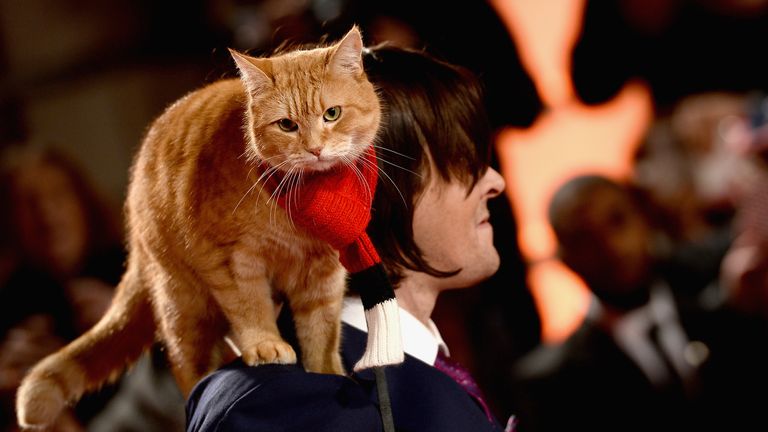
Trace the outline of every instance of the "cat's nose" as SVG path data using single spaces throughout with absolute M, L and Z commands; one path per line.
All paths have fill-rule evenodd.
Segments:
M 316 147 L 314 148 L 308 148 L 307 151 L 315 156 L 319 158 L 322 151 L 322 147 Z

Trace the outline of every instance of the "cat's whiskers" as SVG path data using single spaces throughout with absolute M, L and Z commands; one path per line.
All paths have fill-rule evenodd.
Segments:
M 271 166 L 254 182 L 241 198 L 233 209 L 232 214 L 236 212 L 240 205 L 245 199 L 249 195 L 265 176 L 269 176 L 264 182 L 260 191 L 260 194 L 263 190 L 264 186 L 271 176 L 281 166 L 288 162 L 285 161 L 273 167 Z M 250 176 L 250 170 L 249 173 Z
M 419 177 L 419 178 L 423 178 L 423 175 L 394 163 L 384 158 L 383 158 L 381 154 L 377 152 L 377 158 L 381 160 L 382 162 L 411 173 Z
M 359 160 L 365 165 L 368 166 L 382 174 L 387 178 L 394 187 L 403 201 L 404 205 L 409 206 L 398 186 L 388 174 L 376 164 L 367 160 L 363 158 Z
M 385 147 L 374 144 L 371 145 L 376 149 L 378 149 L 388 151 L 400 156 L 411 160 L 415 160 L 416 159 L 412 157 L 396 151 Z
M 265 186 L 269 181 L 272 176 L 278 172 L 279 168 L 290 162 L 286 160 L 274 166 L 269 166 L 256 182 L 259 182 L 266 176 L 260 190 L 260 195 L 263 191 Z
M 235 213 L 240 205 L 244 200 L 253 190 L 258 184 L 258 181 L 254 183 L 250 187 L 241 198 L 233 209 L 232 214 L 236 214 Z
M 276 155 L 265 159 L 261 159 L 261 158 L 251 161 L 254 162 L 256 167 L 259 168 L 266 164 L 267 168 L 265 171 L 266 172 L 270 171 L 273 168 L 279 167 L 283 165 L 283 164 L 287 162 L 287 160 L 274 166 L 272 164 L 268 163 L 269 161 L 277 158 L 284 157 L 281 155 Z M 265 173 L 262 173 L 262 178 L 264 174 Z
M 272 200 L 272 207 L 270 211 L 270 223 L 274 222 L 272 218 L 273 214 L 272 210 L 274 209 L 276 214 L 277 201 L 276 197 L 280 195 L 282 189 L 287 186 L 292 173 L 295 168 L 295 165 L 292 165 L 280 181 L 278 185 L 272 193 L 267 201 L 268 205 Z M 291 201 L 287 200 L 288 206 L 288 213 L 290 219 L 290 202 Z M 290 198 L 290 195 L 287 197 Z M 287 191 L 290 192 L 290 190 Z
M 358 167 L 355 161 L 351 160 L 348 155 L 341 155 L 340 158 L 343 163 L 352 169 L 361 185 L 362 185 L 366 192 L 366 198 L 369 203 L 373 199 L 371 190 L 364 176 Z M 362 168 L 365 169 L 365 166 Z
M 240 154 L 237 158 L 238 160 L 243 158 L 244 157 L 248 158 L 249 156 L 249 150 L 247 147 L 242 154 Z
M 284 179 L 285 183 L 285 192 L 282 193 L 287 196 L 285 196 L 285 203 L 284 210 L 286 213 L 291 226 L 293 227 L 292 215 L 291 202 L 291 185 L 293 178 L 293 171 L 295 168 L 295 166 L 291 166 L 286 174 Z
M 298 206 L 300 202 L 299 196 L 301 192 L 301 181 L 304 171 L 304 167 L 298 167 L 298 173 L 295 177 L 295 181 L 292 187 L 294 193 L 293 198 L 294 196 L 294 204 Z M 293 226 L 293 221 L 291 218 L 291 220 Z M 294 228 L 295 230 L 295 225 Z
M 284 156 L 280 154 L 266 158 L 262 158 L 254 159 L 253 162 L 254 162 L 259 166 L 260 166 L 271 160 L 282 157 Z
M 298 192 L 296 185 L 296 181 L 299 175 L 293 169 L 300 169 L 296 166 L 292 166 L 289 172 L 289 179 L 287 185 L 287 201 L 286 199 L 288 214 L 288 218 L 290 223 L 293 230 L 296 231 L 296 227 L 292 218 L 291 205 L 292 197 L 295 205 L 296 202 L 296 196 Z
M 255 169 L 260 168 L 262 164 L 271 159 L 274 159 L 281 156 L 282 155 L 278 155 L 265 159 L 253 160 L 249 160 L 251 166 L 247 173 L 245 177 L 247 179 L 251 177 L 251 175 Z
M 276 200 L 273 200 L 274 196 L 279 193 L 279 189 L 282 183 L 286 176 L 283 177 L 278 185 L 271 193 L 266 202 L 267 206 L 268 206 L 269 210 L 270 225 L 275 225 L 275 220 L 276 208 L 278 204 Z

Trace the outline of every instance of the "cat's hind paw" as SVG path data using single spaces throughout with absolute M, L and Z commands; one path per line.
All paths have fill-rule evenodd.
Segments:
M 248 349 L 243 351 L 242 356 L 245 363 L 251 366 L 262 364 L 295 364 L 297 360 L 296 354 L 292 347 L 287 343 L 281 340 L 263 340 L 258 342 Z

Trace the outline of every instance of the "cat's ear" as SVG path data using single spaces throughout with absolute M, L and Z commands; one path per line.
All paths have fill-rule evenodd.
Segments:
M 330 70 L 334 73 L 341 74 L 352 74 L 357 76 L 363 72 L 362 55 L 363 44 L 360 31 L 357 26 L 353 27 L 336 46 L 329 63 Z
M 268 74 L 271 72 L 271 65 L 267 59 L 261 59 L 248 56 L 229 49 L 230 52 L 239 70 L 241 79 L 250 93 L 260 93 L 272 85 L 272 80 Z

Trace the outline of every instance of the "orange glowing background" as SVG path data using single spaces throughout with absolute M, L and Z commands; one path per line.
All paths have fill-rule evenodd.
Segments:
M 502 172 L 507 181 L 507 192 L 519 224 L 519 236 L 523 254 L 529 263 L 529 285 L 542 321 L 542 339 L 546 342 L 556 342 L 564 339 L 580 324 L 587 310 L 590 295 L 582 282 L 555 258 L 556 248 L 553 234 L 547 221 L 546 210 L 551 196 L 560 185 L 574 175 L 589 173 L 601 174 L 617 179 L 626 178 L 630 173 L 631 155 L 651 120 L 652 104 L 648 89 L 640 83 L 628 83 L 613 100 L 599 106 L 586 106 L 576 99 L 569 74 L 571 50 L 580 32 L 585 0 L 490 0 L 518 45 L 522 62 L 529 72 L 546 108 L 529 129 L 510 128 L 501 132 L 496 143 L 500 157 Z

